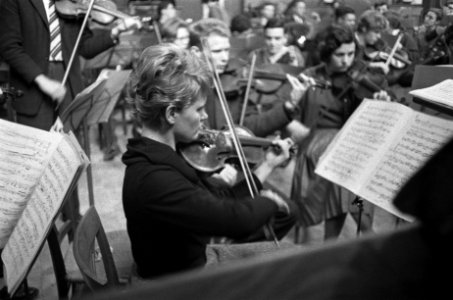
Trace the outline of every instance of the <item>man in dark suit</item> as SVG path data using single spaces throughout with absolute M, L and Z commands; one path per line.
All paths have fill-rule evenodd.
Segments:
M 61 56 L 54 60 L 50 54 L 51 35 L 49 30 L 50 22 L 49 4 L 51 0 L 1 0 L 0 5 L 0 56 L 11 66 L 10 85 L 23 91 L 23 95 L 15 100 L 14 105 L 19 123 L 43 129 L 48 130 L 54 122 L 58 114 L 65 109 L 73 97 L 83 89 L 80 73 L 80 64 L 77 57 L 70 69 L 67 86 L 62 86 L 61 81 L 73 50 L 82 24 L 82 20 L 58 18 L 61 38 Z M 110 30 L 100 30 L 92 31 L 88 29 L 84 30 L 77 53 L 86 58 L 90 58 L 115 45 L 120 32 L 125 30 L 134 24 L 133 18 L 124 20 Z

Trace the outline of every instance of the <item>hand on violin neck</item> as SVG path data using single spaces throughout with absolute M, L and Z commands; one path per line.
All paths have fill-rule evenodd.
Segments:
M 301 82 L 300 80 L 293 76 L 289 74 L 286 74 L 287 78 L 292 88 L 290 95 L 292 104 L 296 106 L 298 105 L 306 91 L 310 86 L 314 85 L 314 81 L 313 79 L 306 76 L 303 76 L 307 78 L 308 79 L 303 81 L 305 82 Z
M 272 143 L 275 147 L 270 147 L 266 154 L 265 159 L 254 171 L 255 176 L 263 183 L 275 168 L 283 165 L 287 162 L 290 157 L 290 149 L 293 147 L 294 143 L 291 138 L 287 138 L 282 140 L 280 139 L 275 139 Z
M 225 164 L 224 168 L 219 172 L 218 173 L 214 173 L 212 174 L 212 178 L 223 184 L 223 185 L 231 187 L 235 185 L 238 179 L 238 172 L 236 168 L 229 164 Z
M 121 33 L 135 28 L 140 29 L 142 26 L 141 22 L 137 18 L 131 17 L 127 17 L 129 18 L 119 19 L 116 21 L 116 25 L 111 29 L 111 35 L 113 39 L 118 39 Z

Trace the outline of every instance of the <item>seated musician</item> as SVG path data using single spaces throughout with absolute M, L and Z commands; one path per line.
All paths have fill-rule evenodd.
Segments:
M 197 139 L 203 124 L 207 117 L 205 105 L 212 86 L 211 75 L 203 61 L 190 52 L 171 44 L 161 44 L 149 47 L 141 54 L 133 78 L 136 95 L 131 101 L 135 113 L 144 125 L 142 136 L 128 140 L 127 151 L 121 159 L 126 166 L 123 189 L 123 203 L 132 250 L 138 273 L 144 279 L 204 266 L 207 261 L 207 255 L 213 254 L 208 245 L 211 236 L 224 236 L 232 238 L 243 238 L 256 231 L 268 222 L 278 212 L 289 214 L 288 205 L 277 194 L 263 189 L 253 200 L 247 193 L 247 188 L 244 182 L 240 182 L 231 189 L 214 189 L 205 181 L 205 177 L 190 166 L 179 153 L 181 143 L 187 143 Z M 258 188 L 273 169 L 288 159 L 291 139 L 274 141 L 281 150 L 279 154 L 267 151 L 265 161 L 254 170 L 254 177 Z M 249 245 L 235 245 L 235 249 L 246 249 L 274 248 L 272 242 Z
M 240 74 L 244 69 L 244 63 L 229 56 L 230 47 L 229 38 L 230 34 L 227 25 L 220 20 L 207 18 L 194 23 L 192 27 L 194 46 L 190 49 L 201 57 L 203 46 L 200 39 L 205 38 L 214 65 L 222 83 L 225 95 L 234 124 L 239 124 L 244 102 L 244 87 L 238 86 L 238 79 L 245 78 Z M 291 78 L 293 86 L 292 92 L 288 99 L 283 99 L 270 110 L 259 114 L 251 100 L 247 106 L 242 125 L 258 137 L 266 137 L 292 123 L 293 118 L 296 114 L 297 109 L 296 105 L 300 101 L 302 94 L 306 87 L 295 78 Z M 225 115 L 217 95 L 213 90 L 214 95 L 210 96 L 206 104 L 206 111 L 209 117 L 206 122 L 208 127 L 212 129 L 221 130 L 227 125 Z M 227 164 L 220 172 L 213 174 L 213 178 L 232 186 L 241 175 L 231 164 Z M 292 213 L 291 215 L 277 215 L 274 219 L 276 234 L 283 237 L 294 225 L 295 217 Z M 240 242 L 261 240 L 266 238 L 261 230 L 256 234 Z M 289 205 L 293 205 L 292 201 L 288 201 Z
M 408 69 L 411 66 L 396 57 L 403 57 L 404 61 L 408 61 L 407 52 L 401 45 L 396 48 L 397 52 L 393 58 L 390 64 L 386 64 L 387 56 L 392 52 L 392 48 L 382 39 L 382 35 L 387 28 L 387 21 L 384 15 L 375 10 L 367 10 L 359 18 L 357 25 L 356 37 L 360 48 L 360 56 L 367 61 L 370 67 L 380 69 L 387 77 L 389 85 L 399 84 L 406 86 L 408 81 L 404 76 L 404 81 L 400 82 L 400 78 Z M 400 69 L 399 65 L 403 65 Z
M 230 56 L 230 32 L 226 24 L 216 19 L 203 19 L 194 23 L 191 27 L 193 35 L 193 45 L 192 50 L 199 53 L 202 48 L 201 38 L 205 38 L 210 50 L 215 67 L 224 86 L 226 96 L 235 125 L 239 123 L 243 106 L 243 100 L 245 87 L 238 84 L 239 79 L 247 79 L 242 73 L 245 69 L 246 63 L 238 60 Z M 289 99 L 282 99 L 271 110 L 258 114 L 252 102 L 247 107 L 247 112 L 242 125 L 247 128 L 256 136 L 263 137 L 273 134 L 277 130 L 282 128 L 292 121 L 302 94 L 306 87 L 297 80 L 293 80 L 292 91 Z M 225 127 L 226 123 L 225 117 L 217 100 L 213 98 L 212 101 L 208 101 L 206 108 L 209 118 L 207 121 L 210 128 L 215 129 L 221 129 Z
M 420 52 L 420 62 L 423 64 L 433 65 L 445 63 L 442 60 L 443 56 L 441 52 L 444 50 L 443 44 L 442 37 L 445 27 L 440 25 L 443 17 L 442 9 L 435 8 L 431 8 L 424 14 L 423 24 L 418 27 L 416 31 L 416 37 Z
M 382 75 L 372 73 L 363 61 L 356 57 L 358 48 L 353 33 L 349 28 L 337 25 L 331 25 L 324 31 L 318 47 L 322 63 L 317 66 L 307 69 L 301 76 L 314 83 L 324 82 L 327 88 L 320 88 L 313 86 L 306 91 L 301 102 L 301 121 L 311 129 L 311 134 L 296 164 L 291 198 L 300 206 L 300 224 L 307 229 L 308 237 L 310 232 L 307 227 L 320 223 L 325 220 L 325 239 L 338 237 L 345 221 L 348 211 L 357 209 L 350 204 L 356 198 L 353 194 L 315 174 L 314 170 L 319 158 L 335 135 L 362 101 L 364 97 L 388 100 L 390 96 L 384 91 L 375 92 L 366 88 L 362 90 L 361 83 L 368 83 L 363 86 L 385 85 L 385 79 Z M 369 203 L 364 203 L 364 214 L 362 219 L 361 230 L 366 231 L 371 230 L 372 216 L 372 208 Z M 352 72 L 359 72 L 360 79 L 352 77 Z M 351 212 L 354 218 L 359 215 Z
M 188 49 L 190 42 L 190 33 L 189 24 L 182 19 L 177 17 L 175 17 L 166 20 L 161 26 L 161 33 L 162 41 L 168 43 L 173 43 L 178 46 L 184 49 Z
M 265 46 L 261 48 L 257 49 L 252 52 L 256 54 L 257 65 L 278 63 L 292 65 L 290 66 L 305 67 L 305 59 L 298 47 L 291 45 L 287 45 L 287 37 L 288 29 L 283 19 L 277 18 L 273 18 L 268 20 L 268 21 L 264 28 L 264 34 Z

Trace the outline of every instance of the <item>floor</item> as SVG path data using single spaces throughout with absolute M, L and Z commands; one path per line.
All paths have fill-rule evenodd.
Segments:
M 100 214 L 103 225 L 107 232 L 125 229 L 125 219 L 123 213 L 121 198 L 122 177 L 124 170 L 120 155 L 115 156 L 113 160 L 107 161 L 103 161 L 103 153 L 98 143 L 99 138 L 97 129 L 94 127 L 90 129 L 90 139 L 91 159 L 93 172 L 94 192 L 94 204 Z M 35 287 L 39 289 L 39 296 L 35 299 L 58 299 L 54 275 L 47 246 L 44 246 L 27 278 L 29 286 Z M 375 221 L 373 225 L 374 232 L 380 232 L 393 229 L 396 225 L 395 218 L 383 210 L 377 209 L 375 213 Z M 289 188 L 289 182 L 280 180 L 283 178 L 287 178 L 292 171 L 293 164 L 289 164 L 287 168 L 279 171 L 280 174 L 275 174 L 270 181 L 274 185 L 280 187 L 282 193 L 288 194 Z M 131 135 L 131 129 L 129 124 L 126 135 L 124 134 L 122 126 L 118 124 L 121 119 L 120 112 L 115 112 L 113 118 L 118 123 L 115 127 L 115 132 L 118 138 L 118 142 L 121 152 L 125 152 L 125 147 L 127 140 Z M 83 213 L 89 206 L 86 175 L 83 175 L 79 182 L 79 191 L 81 202 L 81 212 Z M 356 237 L 356 226 L 352 219 L 348 217 L 346 224 L 341 234 L 340 239 L 351 239 Z M 323 228 L 321 224 L 312 228 L 311 233 L 313 238 L 312 243 L 317 244 L 322 244 Z M 294 240 L 294 233 L 292 232 L 285 238 L 288 240 Z M 68 248 L 67 242 L 62 246 L 65 252 Z

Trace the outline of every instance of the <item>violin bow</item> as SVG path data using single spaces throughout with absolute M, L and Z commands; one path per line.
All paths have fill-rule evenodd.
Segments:
M 63 77 L 62 84 L 63 85 L 65 85 L 69 75 L 70 70 L 72 66 L 75 56 L 76 53 L 78 49 L 83 32 L 85 29 L 94 4 L 95 0 L 90 0 L 90 2 L 84 18 L 81 27 L 79 31 L 78 36 L 73 49 L 65 72 Z M 55 109 L 58 109 L 58 105 L 57 108 Z
M 206 59 L 208 67 L 209 67 L 213 74 L 213 80 L 216 92 L 220 101 L 221 107 L 226 119 L 229 130 L 232 138 L 233 144 L 237 152 L 239 160 L 251 197 L 254 198 L 260 193 L 255 182 L 251 171 L 246 161 L 244 152 L 238 136 L 235 130 L 233 119 L 231 115 L 225 95 L 224 91 L 221 84 L 220 77 L 216 69 L 206 38 L 202 38 L 201 41 L 204 55 Z M 276 236 L 274 231 L 270 224 L 266 224 L 264 228 L 266 235 L 272 238 L 277 247 L 279 247 L 279 243 Z
M 162 37 L 160 31 L 158 22 L 155 19 L 153 22 L 153 27 L 157 38 L 158 44 L 161 44 L 162 42 Z
M 252 60 L 248 78 L 245 95 L 240 118 L 239 125 L 242 126 L 244 121 L 246 111 L 248 103 L 249 95 L 253 78 L 256 61 L 256 54 L 254 51 L 252 55 Z
M 403 36 L 402 32 L 398 37 L 392 48 L 390 53 L 385 63 L 386 66 L 388 67 L 395 54 L 397 49 L 400 44 L 401 40 Z

